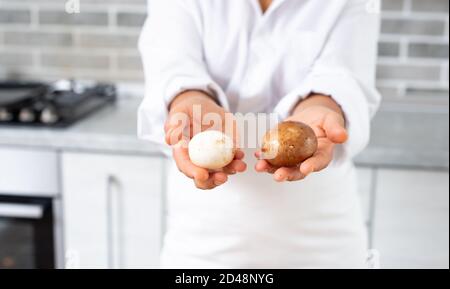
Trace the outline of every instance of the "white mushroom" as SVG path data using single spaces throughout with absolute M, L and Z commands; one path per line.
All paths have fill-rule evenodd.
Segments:
M 220 131 L 209 130 L 198 134 L 193 137 L 189 143 L 189 155 L 191 162 L 200 167 L 211 170 L 219 170 L 231 163 L 235 155 L 234 145 L 232 139 Z

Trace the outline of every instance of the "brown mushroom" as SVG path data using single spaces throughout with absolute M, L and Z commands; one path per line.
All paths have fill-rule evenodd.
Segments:
M 262 157 L 268 161 L 272 165 L 276 167 L 296 167 L 304 161 L 314 155 L 317 150 L 318 143 L 317 138 L 312 128 L 305 124 L 300 122 L 290 121 L 286 121 L 281 123 L 275 128 L 267 132 L 264 137 L 261 152 L 262 150 Z

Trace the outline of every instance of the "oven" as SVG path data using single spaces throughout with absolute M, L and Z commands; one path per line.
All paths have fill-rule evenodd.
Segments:
M 0 269 L 7 268 L 65 268 L 65 258 L 63 234 L 60 158 L 60 152 L 56 149 L 48 149 L 35 144 L 32 135 L 28 136 L 28 131 L 23 129 L 23 137 L 34 146 L 25 145 L 18 147 L 7 143 L 0 145 Z M 13 127 L 19 131 L 24 126 L 35 128 L 61 129 L 69 126 L 103 107 L 114 103 L 116 98 L 116 90 L 115 85 L 86 81 L 62 80 L 52 83 L 25 82 L 15 81 L 0 81 L 0 129 Z
M 0 195 L 0 269 L 48 269 L 55 268 L 55 247 L 54 224 L 53 217 L 54 213 L 52 199 L 50 198 L 11 196 Z
M 0 269 L 7 268 L 61 268 L 64 261 L 62 246 L 62 213 L 59 174 L 59 154 L 54 151 L 0 146 Z

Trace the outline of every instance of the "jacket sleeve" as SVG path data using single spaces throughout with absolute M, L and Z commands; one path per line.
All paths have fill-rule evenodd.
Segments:
M 175 96 L 187 90 L 201 90 L 215 97 L 225 109 L 229 108 L 225 94 L 216 82 L 212 80 L 207 71 L 203 58 L 203 48 L 201 26 L 201 17 L 195 16 L 195 7 L 189 6 L 189 1 L 177 0 L 148 0 L 148 16 L 140 37 L 139 46 L 143 64 L 146 82 L 145 97 L 138 111 L 138 134 L 140 138 L 160 144 L 164 144 L 164 122 L 168 113 L 168 106 Z
M 286 118 L 300 99 L 304 98 L 313 93 L 328 95 L 332 97 L 342 108 L 346 117 L 349 139 L 347 143 L 338 147 L 337 158 L 351 158 L 363 150 L 368 143 L 370 134 L 370 121 L 378 108 L 381 98 L 376 89 L 375 80 L 378 34 L 379 36 L 379 13 L 370 10 L 365 0 L 348 0 L 333 29 L 325 42 L 325 46 L 317 58 L 307 76 L 296 89 L 281 99 L 274 111 L 279 114 L 281 118 Z M 373 0 L 375 5 L 378 0 Z

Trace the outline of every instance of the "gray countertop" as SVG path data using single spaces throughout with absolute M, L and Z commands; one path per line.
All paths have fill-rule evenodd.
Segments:
M 18 127 L 0 126 L 0 146 L 41 148 L 46 149 L 74 151 L 96 151 L 108 153 L 141 154 L 160 154 L 158 149 L 155 145 L 137 139 L 136 132 L 136 116 L 139 103 L 139 99 L 121 99 L 115 105 L 110 105 L 91 115 L 85 119 L 66 129 L 28 128 Z
M 423 111 L 398 109 L 386 109 L 382 108 L 373 122 L 372 139 L 367 149 L 356 158 L 356 162 L 361 165 L 374 166 L 383 166 L 448 169 L 449 165 L 449 132 L 448 111 Z M 84 151 L 123 154 L 160 154 L 156 145 L 136 139 L 136 112 L 140 100 L 136 98 L 126 98 L 120 100 L 114 105 L 108 106 L 68 129 L 56 129 L 24 128 L 0 126 L 0 146 L 34 148 L 73 151 Z
M 358 164 L 374 165 L 394 167 L 404 167 L 438 169 L 448 170 L 449 166 L 449 116 L 448 107 L 439 106 L 435 107 L 428 107 L 425 105 L 419 105 L 397 106 L 391 104 L 382 106 L 373 121 L 372 126 L 371 140 L 369 146 L 358 156 L 356 160 Z

